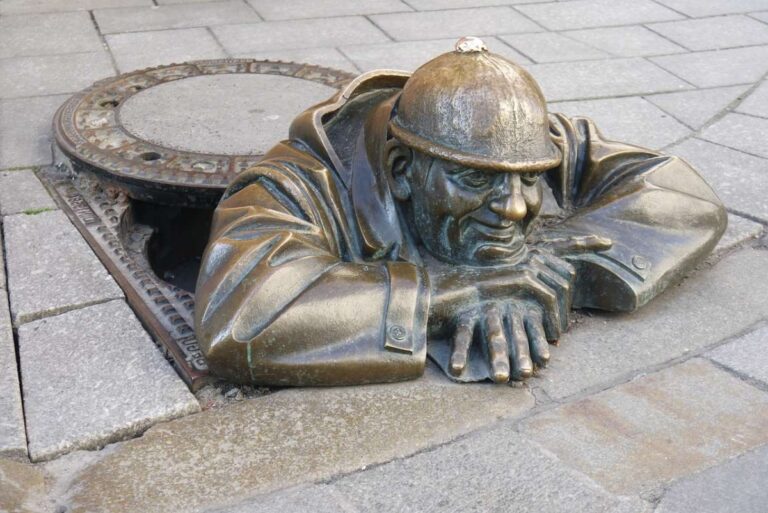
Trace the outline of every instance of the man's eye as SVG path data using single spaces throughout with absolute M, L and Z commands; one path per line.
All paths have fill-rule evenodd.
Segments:
M 532 173 L 521 173 L 520 177 L 522 182 L 527 185 L 535 185 L 538 181 L 541 173 Z
M 463 186 L 471 188 L 479 188 L 487 186 L 491 181 L 486 173 L 475 171 L 455 177 L 456 180 Z

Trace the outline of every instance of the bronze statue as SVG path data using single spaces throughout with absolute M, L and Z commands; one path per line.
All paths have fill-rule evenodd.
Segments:
M 294 120 L 288 137 L 231 184 L 217 208 L 197 285 L 196 331 L 213 373 L 236 382 L 283 386 L 356 384 L 414 379 L 423 373 L 427 352 L 451 378 L 461 381 L 524 379 L 550 358 L 548 341 L 556 341 L 567 328 L 570 308 L 586 307 L 612 311 L 635 311 L 684 275 L 714 247 L 727 225 L 724 207 L 704 180 L 682 159 L 604 139 L 590 120 L 549 114 L 539 86 L 523 68 L 487 50 L 477 38 L 463 38 L 454 51 L 439 56 L 412 73 L 381 71 L 363 74 L 334 97 L 306 111 Z M 544 186 L 549 186 L 559 208 L 559 215 L 539 218 Z

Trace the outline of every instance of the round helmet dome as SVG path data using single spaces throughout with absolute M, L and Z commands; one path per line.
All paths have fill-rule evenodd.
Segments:
M 545 99 L 538 85 L 529 73 L 514 63 L 498 55 L 489 52 L 477 38 L 464 38 L 456 44 L 456 51 L 443 54 L 425 64 L 416 70 L 406 83 L 397 104 L 396 112 L 390 124 L 391 133 L 406 145 L 432 156 L 457 162 L 475 168 L 514 172 L 542 171 L 558 166 L 561 160 L 561 153 L 550 137 L 548 116 Z

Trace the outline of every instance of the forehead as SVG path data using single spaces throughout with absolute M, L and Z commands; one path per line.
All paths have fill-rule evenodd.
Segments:
M 417 160 L 421 161 L 421 167 L 425 169 L 437 169 L 449 173 L 463 171 L 473 171 L 494 174 L 516 174 L 530 176 L 544 174 L 548 169 L 544 168 L 539 170 L 535 170 L 522 172 L 514 172 L 497 169 L 472 167 L 462 163 L 436 157 L 420 152 L 414 150 L 414 154 L 417 155 Z

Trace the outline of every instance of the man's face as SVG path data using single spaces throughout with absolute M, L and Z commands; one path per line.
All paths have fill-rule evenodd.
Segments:
M 496 265 L 516 262 L 524 253 L 526 237 L 541 207 L 542 193 L 539 173 L 514 173 L 487 171 L 465 167 L 456 163 L 415 152 L 409 180 L 414 227 L 412 228 L 430 253 L 442 260 L 465 265 Z

